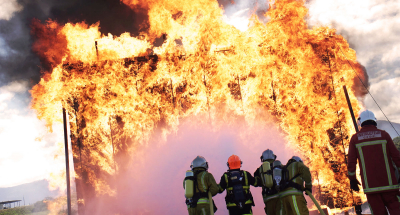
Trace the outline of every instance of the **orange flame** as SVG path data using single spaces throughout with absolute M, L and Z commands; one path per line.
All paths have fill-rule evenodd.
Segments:
M 335 28 L 321 27 L 309 29 L 304 18 L 308 14 L 303 1 L 289 0 L 277 0 L 265 15 L 269 20 L 265 25 L 254 15 L 249 30 L 242 32 L 223 21 L 223 10 L 215 0 L 186 1 L 182 0 L 152 1 L 122 0 L 134 9 L 143 8 L 148 10 L 150 29 L 139 37 L 131 37 L 127 32 L 118 37 L 100 34 L 98 24 L 89 26 L 84 23 L 67 24 L 59 28 L 53 21 L 47 24 L 48 29 L 57 29 L 57 38 L 66 38 L 66 51 L 54 52 L 52 57 L 41 49 L 36 49 L 42 56 L 58 59 L 51 73 L 32 89 L 32 108 L 36 110 L 40 119 L 45 119 L 49 126 L 60 120 L 61 106 L 65 107 L 71 116 L 71 128 L 74 151 L 74 161 L 79 167 L 77 177 L 91 182 L 97 194 L 115 195 L 110 176 L 124 170 L 124 159 L 135 153 L 136 146 L 147 142 L 157 127 L 166 135 L 176 129 L 182 119 L 194 115 L 204 116 L 204 121 L 218 127 L 223 122 L 235 122 L 242 119 L 250 127 L 260 121 L 269 122 L 274 121 L 287 135 L 288 144 L 302 154 L 314 174 L 314 185 L 319 188 L 319 199 L 330 198 L 333 207 L 344 207 L 352 204 L 352 198 L 349 192 L 345 159 L 345 149 L 354 130 L 345 98 L 341 90 L 343 85 L 353 88 L 356 75 L 341 52 L 356 66 L 358 75 L 363 74 L 356 60 L 356 54 L 342 36 L 336 34 Z M 154 47 L 151 42 L 165 33 L 168 37 L 161 47 Z M 361 108 L 353 92 L 349 92 L 355 113 Z M 52 41 L 38 40 L 34 47 L 44 47 Z

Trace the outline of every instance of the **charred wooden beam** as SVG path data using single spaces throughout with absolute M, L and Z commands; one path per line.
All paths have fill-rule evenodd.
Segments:
M 63 107 L 63 118 L 64 134 L 65 152 L 66 171 L 66 175 L 67 191 L 67 201 L 68 215 L 71 215 L 71 197 L 70 178 L 69 159 L 68 134 L 67 129 L 67 127 L 66 111 Z

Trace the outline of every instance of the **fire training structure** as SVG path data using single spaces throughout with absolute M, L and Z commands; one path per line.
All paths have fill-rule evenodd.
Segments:
M 39 34 L 33 48 L 51 64 L 52 68 L 32 90 L 33 101 L 32 106 L 38 113 L 39 118 L 47 120 L 49 126 L 60 121 L 61 107 L 65 108 L 69 115 L 79 214 L 90 214 L 101 202 L 117 199 L 120 192 L 113 182 L 115 178 L 123 177 L 130 156 L 134 154 L 137 146 L 145 144 L 156 130 L 165 135 L 177 130 L 180 120 L 194 115 L 201 116 L 199 122 L 218 128 L 223 123 L 245 123 L 250 129 L 257 121 L 267 126 L 273 121 L 287 137 L 287 143 L 305 157 L 305 162 L 313 173 L 315 196 L 321 203 L 333 208 L 350 207 L 363 196 L 350 192 L 345 159 L 353 124 L 341 89 L 344 84 L 350 88 L 350 100 L 356 112 L 361 109 L 355 95 L 356 87 L 354 79 L 356 75 L 344 57 L 343 52 L 363 78 L 364 74 L 356 60 L 356 55 L 342 36 L 336 34 L 334 29 L 326 27 L 308 28 L 304 18 L 308 12 L 302 2 L 293 0 L 278 0 L 265 15 L 270 19 L 265 25 L 254 16 L 251 27 L 245 32 L 241 32 L 223 21 L 221 9 L 216 1 L 209 0 L 188 2 L 183 0 L 150 2 L 145 5 L 123 0 L 134 8 L 146 8 L 149 12 L 150 30 L 141 37 L 131 37 L 128 32 L 118 37 L 100 35 L 98 25 L 88 26 L 84 23 L 60 25 L 50 20 L 45 24 L 36 23 L 33 32 Z M 153 48 L 150 41 L 165 34 L 168 35 L 162 46 Z

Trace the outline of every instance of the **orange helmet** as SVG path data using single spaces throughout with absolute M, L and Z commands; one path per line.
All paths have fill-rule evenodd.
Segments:
M 242 162 L 238 156 L 237 155 L 233 155 L 229 157 L 228 160 L 227 165 L 229 168 L 230 169 L 239 169 L 241 166 Z

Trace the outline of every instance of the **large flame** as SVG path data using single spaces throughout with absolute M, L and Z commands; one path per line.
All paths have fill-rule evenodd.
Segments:
M 61 107 L 65 107 L 70 115 L 71 128 L 74 153 L 74 160 L 78 179 L 89 181 L 95 190 L 91 195 L 115 195 L 112 176 L 124 170 L 124 161 L 134 153 L 137 146 L 146 144 L 157 127 L 164 135 L 177 130 L 180 120 L 194 115 L 203 116 L 201 122 L 216 128 L 223 123 L 242 122 L 250 128 L 263 122 L 266 127 L 273 121 L 287 136 L 287 144 L 303 156 L 313 172 L 314 184 L 318 189 L 317 196 L 332 207 L 345 207 L 353 204 L 353 198 L 349 191 L 345 158 L 345 150 L 348 146 L 349 138 L 354 129 L 342 89 L 343 84 L 353 90 L 355 73 L 346 60 L 344 54 L 362 77 L 363 73 L 356 59 L 356 55 L 344 38 L 329 27 L 317 27 L 309 29 L 305 20 L 307 10 L 302 1 L 290 0 L 277 0 L 265 15 L 269 21 L 264 25 L 255 14 L 248 30 L 243 32 L 223 22 L 223 10 L 215 0 L 168 0 L 150 1 L 122 0 L 134 9 L 147 9 L 149 14 L 149 30 L 134 38 L 127 32 L 118 37 L 100 34 L 98 24 L 90 26 L 83 23 L 68 23 L 63 26 L 49 20 L 44 26 L 36 22 L 33 29 L 47 29 L 50 33 L 40 35 L 34 47 L 43 58 L 48 58 L 53 67 L 31 91 L 33 97 L 32 106 L 37 112 L 40 119 L 46 120 L 49 126 L 60 121 Z M 350 98 L 356 113 L 361 107 L 351 89 Z M 153 47 L 153 41 L 162 36 L 166 38 L 161 47 Z

